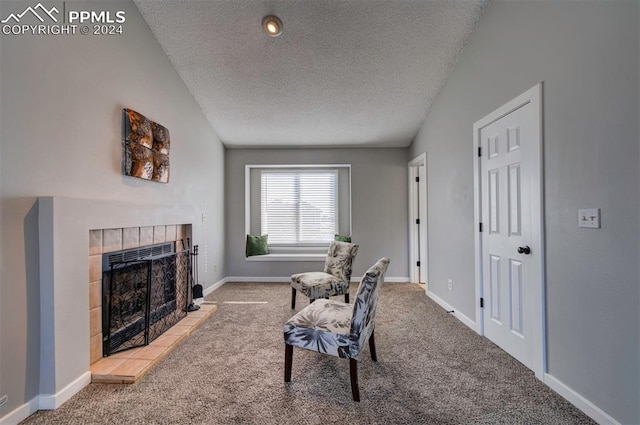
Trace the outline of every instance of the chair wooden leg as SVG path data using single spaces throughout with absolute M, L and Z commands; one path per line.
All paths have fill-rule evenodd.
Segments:
M 348 305 L 349 301 L 349 295 L 347 292 L 345 295 L 345 303 L 347 303 Z
M 290 382 L 291 380 L 292 361 L 293 351 L 293 346 L 288 344 L 285 344 L 285 374 L 284 378 L 285 382 Z
M 375 362 L 377 362 L 377 356 L 376 352 L 374 334 L 374 330 L 372 330 L 372 332 L 369 338 L 369 346 L 372 360 Z
M 291 300 L 291 308 L 294 309 L 295 309 L 296 297 L 296 289 L 292 287 Z
M 360 401 L 359 392 L 358 382 L 357 365 L 357 359 L 350 359 L 350 376 L 351 382 L 352 396 L 354 401 L 358 402 Z

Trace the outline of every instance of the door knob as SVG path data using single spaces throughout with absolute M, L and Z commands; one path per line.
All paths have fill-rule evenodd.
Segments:
M 525 246 L 523 247 L 518 247 L 517 250 L 518 253 L 521 254 L 529 255 L 531 252 L 531 250 L 529 246 Z

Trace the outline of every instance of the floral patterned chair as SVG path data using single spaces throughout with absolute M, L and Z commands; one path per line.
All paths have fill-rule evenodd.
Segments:
M 350 375 L 353 400 L 360 402 L 357 372 L 357 360 L 368 338 L 372 361 L 377 361 L 374 337 L 375 317 L 379 292 L 390 260 L 386 258 L 381 258 L 364 275 L 359 286 L 354 305 L 338 301 L 326 299 L 319 299 L 296 314 L 284 326 L 285 356 L 285 382 L 290 382 L 291 375 L 294 346 L 321 353 L 350 359 Z
M 352 263 L 358 251 L 358 245 L 344 242 L 332 241 L 328 251 L 325 263 L 324 272 L 310 272 L 295 274 L 291 276 L 291 284 L 292 288 L 291 301 L 291 309 L 295 308 L 296 296 L 297 290 L 309 297 L 311 303 L 315 300 L 321 298 L 326 298 L 337 295 L 345 295 L 345 302 L 349 303 L 349 288 L 352 271 Z

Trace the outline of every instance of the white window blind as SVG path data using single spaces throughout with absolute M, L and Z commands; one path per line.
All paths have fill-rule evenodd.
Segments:
M 338 170 L 261 170 L 261 228 L 263 234 L 269 234 L 269 245 L 299 245 L 319 243 L 325 243 L 332 240 L 338 231 Z

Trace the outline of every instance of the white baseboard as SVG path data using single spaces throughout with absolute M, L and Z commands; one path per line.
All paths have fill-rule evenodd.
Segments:
M 91 372 L 87 371 L 56 394 L 42 394 L 33 398 L 28 402 L 20 406 L 4 416 L 0 420 L 0 425 L 16 425 L 31 415 L 39 410 L 53 410 L 59 407 L 91 382 Z
M 472 320 L 462 313 L 456 310 L 450 305 L 432 292 L 428 291 L 426 295 L 447 311 L 453 311 L 453 315 L 464 324 L 476 332 L 478 332 L 478 326 L 476 322 Z
M 55 394 L 41 394 L 39 397 L 39 410 L 52 410 L 56 409 L 85 387 L 91 383 L 91 372 L 87 371 L 75 380 L 69 384 L 57 393 Z
M 203 294 L 205 297 L 214 291 L 222 286 L 227 282 L 228 282 L 227 278 L 224 278 L 219 281 L 208 287 L 203 290 Z
M 16 425 L 34 413 L 38 411 L 38 395 L 28 402 L 18 407 L 4 416 L 0 418 L 0 425 Z
M 287 282 L 291 282 L 291 276 L 279 277 L 267 277 L 245 276 L 246 277 L 238 276 L 231 276 L 225 278 L 227 282 L 261 282 L 272 283 L 279 282 L 277 283 Z
M 387 277 L 385 275 L 384 281 L 388 283 L 410 283 L 411 281 L 412 280 L 408 277 L 393 277 L 395 276 Z
M 411 281 L 409 277 L 385 277 L 384 282 L 387 283 L 410 283 Z
M 238 276 L 230 276 L 223 279 L 225 283 L 228 282 L 264 282 L 268 283 L 279 282 L 291 282 L 291 276 L 279 277 L 260 277 L 250 276 L 246 277 Z M 407 283 L 411 280 L 407 277 L 385 277 L 385 283 Z M 352 277 L 351 282 L 354 283 L 359 283 L 362 277 Z
M 578 393 L 556 378 L 545 372 L 543 381 L 544 383 L 591 418 L 601 425 L 621 425 L 620 423 L 601 409 Z
M 384 281 L 384 283 L 409 283 L 411 278 L 407 277 L 389 277 L 385 276 Z M 360 283 L 362 277 L 352 277 L 351 279 L 351 283 Z

